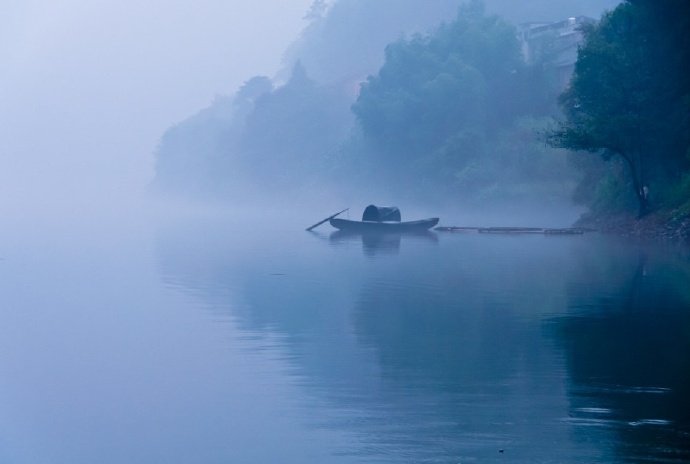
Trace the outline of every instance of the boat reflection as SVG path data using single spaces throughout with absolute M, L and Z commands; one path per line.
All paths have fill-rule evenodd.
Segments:
M 355 438 L 344 448 L 333 446 L 333 453 L 348 462 L 465 462 L 502 463 L 507 456 L 515 463 L 550 462 L 577 463 L 690 462 L 690 396 L 688 335 L 690 326 L 690 254 L 642 248 L 601 236 L 553 241 L 540 236 L 444 235 L 439 242 L 435 233 L 416 234 L 280 233 L 265 227 L 249 233 L 235 225 L 194 223 L 161 230 L 156 244 L 160 277 L 170 286 L 201 300 L 203 309 L 234 321 L 230 339 L 248 339 L 247 349 L 282 361 L 289 382 L 296 382 L 304 405 L 296 413 L 316 431 L 334 430 Z
M 363 253 L 367 256 L 372 257 L 378 255 L 384 255 L 399 254 L 401 243 L 403 239 L 412 241 L 414 240 L 434 243 L 438 243 L 438 236 L 434 232 L 426 231 L 401 233 L 375 232 L 364 232 L 346 231 L 340 230 L 330 234 L 329 241 L 335 245 L 361 241 Z

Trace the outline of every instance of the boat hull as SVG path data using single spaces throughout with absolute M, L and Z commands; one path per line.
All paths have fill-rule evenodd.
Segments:
M 385 232 L 389 233 L 416 232 L 428 230 L 433 227 L 439 222 L 439 218 L 432 218 L 415 221 L 397 222 L 356 221 L 344 219 L 334 218 L 329 221 L 333 227 L 343 231 L 364 232 Z

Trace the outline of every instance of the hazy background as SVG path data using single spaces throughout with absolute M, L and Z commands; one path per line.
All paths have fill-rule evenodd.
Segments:
M 327 83 L 331 74 L 343 80 L 352 71 L 352 93 L 364 75 L 377 71 L 387 42 L 416 31 L 425 31 L 444 20 L 452 19 L 461 0 L 430 0 L 420 14 L 418 1 L 363 3 L 359 0 L 325 2 L 333 8 L 322 21 L 309 14 L 312 0 L 281 2 L 276 0 L 240 1 L 209 0 L 132 2 L 59 0 L 50 2 L 8 0 L 0 2 L 0 214 L 12 212 L 25 216 L 39 212 L 91 211 L 102 208 L 104 199 L 130 200 L 117 203 L 126 206 L 137 200 L 154 176 L 154 153 L 166 129 L 208 107 L 217 95 L 230 96 L 251 76 L 269 76 L 277 86 L 286 81 L 296 59 L 305 63 L 308 75 Z M 489 12 L 498 12 L 513 21 L 560 19 L 576 13 L 597 16 L 603 9 L 616 4 L 617 0 L 534 0 L 519 8 L 504 0 L 486 1 Z
M 97 204 L 105 198 L 141 192 L 153 175 L 152 153 L 162 133 L 168 126 L 207 105 L 217 93 L 229 93 L 254 73 L 273 74 L 279 67 L 285 47 L 301 30 L 310 0 L 200 1 L 166 1 L 58 0 L 49 2 L 34 0 L 1 0 L 0 5 L 0 213 L 11 211 L 28 214 L 30 210 L 78 209 Z
M 234 207 L 251 200 L 280 209 L 331 209 L 335 203 L 359 209 L 368 203 L 395 204 L 408 211 L 415 208 L 448 218 L 454 212 L 476 210 L 487 220 L 487 205 L 505 222 L 507 213 L 521 205 L 523 218 L 539 210 L 543 215 L 559 214 L 558 224 L 570 224 L 581 213 L 573 208 L 572 193 L 582 175 L 566 161 L 567 152 L 549 149 L 540 135 L 558 115 L 557 97 L 566 83 L 552 77 L 557 54 L 541 53 L 527 63 L 521 54 L 517 26 L 524 21 L 554 21 L 580 15 L 597 18 L 617 0 L 533 0 L 517 4 L 503 0 L 474 1 L 452 0 L 333 0 L 315 0 L 310 7 L 305 28 L 288 44 L 280 70 L 274 75 L 256 74 L 235 91 L 218 97 L 202 110 L 174 123 L 165 131 L 156 150 L 156 174 L 152 189 L 170 198 L 192 198 Z M 544 223 L 547 218 L 532 218 L 530 222 Z M 499 20 L 486 15 L 500 14 Z
M 339 102 L 349 128 L 356 117 L 349 110 L 357 89 L 341 85 L 380 74 L 386 44 L 417 31 L 433 30 L 440 20 L 452 21 L 459 0 L 339 0 L 329 14 L 303 19 L 313 0 L 195 1 L 0 0 L 0 296 L 0 462 L 17 464 L 70 463 L 283 462 L 287 463 L 438 462 L 593 462 L 690 461 L 690 344 L 690 261 L 687 250 L 648 247 L 614 236 L 435 233 L 377 238 L 335 233 L 327 224 L 310 234 L 302 230 L 337 209 L 352 207 L 343 217 L 358 218 L 364 203 L 326 196 L 329 181 L 299 185 L 318 208 L 292 199 L 275 185 L 265 190 L 272 207 L 282 199 L 283 212 L 256 208 L 252 217 L 237 206 L 252 206 L 252 191 L 239 188 L 220 198 L 231 211 L 207 211 L 190 201 L 197 214 L 168 217 L 141 206 L 154 180 L 154 160 L 168 133 L 172 155 L 182 151 L 192 163 L 226 153 L 200 143 L 226 131 L 224 110 L 230 101 L 231 115 L 249 113 L 237 144 L 253 168 L 256 156 L 284 156 L 285 166 L 305 161 L 303 146 L 318 158 L 323 145 L 355 135 L 313 130 L 310 122 L 339 121 L 328 102 Z M 449 194 L 447 211 L 429 200 L 415 208 L 401 201 L 397 191 L 389 195 L 408 220 L 438 214 L 446 225 L 560 226 L 569 224 L 541 205 L 528 216 L 516 208 L 490 222 L 485 207 L 472 216 Z M 513 23 L 526 19 L 559 19 L 576 13 L 596 16 L 616 0 L 487 0 L 487 5 Z M 530 161 L 535 150 L 532 126 L 514 124 L 505 139 L 506 159 Z M 258 75 L 258 87 L 271 85 L 259 106 L 245 82 Z M 226 185 L 230 171 L 208 170 Z M 342 154 L 363 153 L 354 142 Z M 397 70 L 424 69 L 414 62 Z M 367 191 L 350 187 L 364 201 Z M 540 214 L 550 220 L 525 223 Z M 325 177 L 319 164 L 313 178 Z M 339 175 L 349 187 L 352 176 Z

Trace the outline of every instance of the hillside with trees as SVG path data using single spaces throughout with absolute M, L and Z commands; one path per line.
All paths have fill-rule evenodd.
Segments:
M 551 115 L 538 104 L 550 90 L 542 80 L 534 78 L 540 62 L 530 67 L 524 63 L 515 27 L 496 15 L 487 15 L 482 2 L 473 2 L 460 8 L 455 21 L 443 25 L 432 34 L 398 41 L 387 47 L 385 62 L 379 72 L 364 83 L 353 109 L 361 129 L 372 171 L 384 171 L 405 185 L 408 192 L 421 196 L 430 189 L 456 197 L 459 202 L 503 201 L 507 203 L 549 197 L 553 199 L 568 197 L 575 180 L 573 171 L 567 166 L 565 153 L 546 148 L 539 134 Z
M 518 201 L 531 198 L 568 202 L 577 174 L 565 161 L 565 152 L 546 147 L 538 138 L 556 104 L 544 102 L 558 91 L 542 79 L 541 63 L 524 64 L 515 25 L 487 12 L 480 1 L 458 8 L 459 0 L 443 0 L 420 13 L 417 0 L 369 5 L 357 0 L 342 0 L 329 5 L 314 1 L 308 26 L 286 55 L 292 67 L 282 73 L 284 82 L 259 76 L 250 79 L 233 97 L 219 97 L 210 107 L 167 131 L 157 151 L 157 188 L 177 194 L 222 199 L 245 193 L 251 195 L 279 187 L 285 195 L 298 194 L 301 187 L 310 190 L 326 187 L 337 192 L 384 191 L 391 197 L 405 196 L 439 200 L 456 195 L 467 201 Z M 352 25 L 350 39 L 341 34 L 347 24 Z M 367 27 L 358 33 L 356 28 L 379 22 L 382 28 Z M 444 17 L 455 19 L 438 25 Z M 501 1 L 487 2 L 501 8 Z
M 442 0 L 421 9 L 417 0 L 371 2 L 343 0 L 333 2 L 315 1 L 308 15 L 309 25 L 286 53 L 286 69 L 273 78 L 255 76 L 231 97 L 219 97 L 210 107 L 167 131 L 158 147 L 156 186 L 166 192 L 229 201 L 239 195 L 279 194 L 284 197 L 325 190 L 351 195 L 357 192 L 385 191 L 388 198 L 415 198 L 428 201 L 448 200 L 456 206 L 482 208 L 488 204 L 522 205 L 568 204 L 573 200 L 589 209 L 592 217 L 643 216 L 661 211 L 689 212 L 690 182 L 688 68 L 688 15 L 684 0 L 627 0 L 597 20 L 583 21 L 579 34 L 584 37 L 572 77 L 554 79 L 554 70 L 560 65 L 552 54 L 559 32 L 542 35 L 538 54 L 525 52 L 524 25 L 515 26 L 529 14 L 536 20 L 553 21 L 560 10 L 569 14 L 599 11 L 611 1 L 569 2 L 548 2 L 535 10 L 521 10 L 501 0 L 476 1 Z
M 565 118 L 558 128 L 551 133 L 550 141 L 553 146 L 592 153 L 577 154 L 572 157 L 586 174 L 578 190 L 578 198 L 588 206 L 595 217 L 620 214 L 635 210 L 640 218 L 656 211 L 681 217 L 690 212 L 690 37 L 690 10 L 684 0 L 657 2 L 646 0 L 629 0 L 604 16 L 599 23 L 587 28 L 571 84 L 561 97 Z

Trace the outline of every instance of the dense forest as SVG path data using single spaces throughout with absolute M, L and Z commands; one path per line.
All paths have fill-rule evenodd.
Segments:
M 178 194 L 225 199 L 268 192 L 285 196 L 314 191 L 384 193 L 387 198 L 452 199 L 453 204 L 481 208 L 486 204 L 525 205 L 560 205 L 576 201 L 595 215 L 632 212 L 642 215 L 655 210 L 683 207 L 690 196 L 688 53 L 688 15 L 683 0 L 656 2 L 645 0 L 575 2 L 530 2 L 530 8 L 516 8 L 513 2 L 440 0 L 423 9 L 416 0 L 369 2 L 358 0 L 341 0 L 330 4 L 316 0 L 307 15 L 310 24 L 286 52 L 286 68 L 274 78 L 259 76 L 250 79 L 231 97 L 218 97 L 211 106 L 167 131 L 158 147 L 156 188 Z M 570 52 L 574 66 L 567 67 Z

